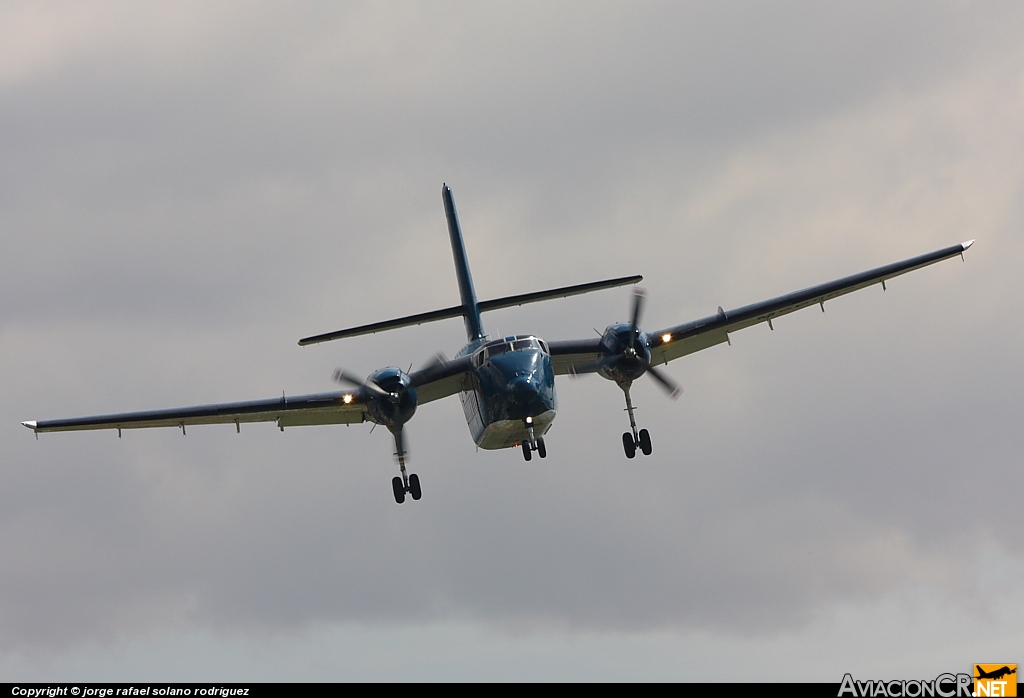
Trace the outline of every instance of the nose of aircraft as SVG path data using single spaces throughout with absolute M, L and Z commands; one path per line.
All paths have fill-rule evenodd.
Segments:
M 530 416 L 536 416 L 545 412 L 548 408 L 542 396 L 540 386 L 534 377 L 520 375 L 509 381 L 507 385 L 507 392 L 508 400 L 506 404 L 506 414 L 508 419 L 523 419 Z
M 529 400 L 538 393 L 538 387 L 535 381 L 529 377 L 520 375 L 512 379 L 509 383 L 509 390 L 517 399 L 524 400 Z

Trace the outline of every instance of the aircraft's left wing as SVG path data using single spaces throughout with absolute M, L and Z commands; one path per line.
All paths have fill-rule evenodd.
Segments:
M 962 254 L 973 244 L 972 240 L 966 242 L 791 293 L 726 312 L 720 307 L 715 315 L 657 331 L 651 334 L 649 343 L 652 353 L 651 363 L 656 365 L 727 341 L 729 333 L 766 321 L 771 326 L 773 319 L 810 306 L 820 305 L 824 311 L 824 302 L 875 284 L 881 284 L 884 290 L 886 280 Z
M 592 372 L 597 370 L 595 362 L 602 357 L 601 338 L 597 337 L 590 339 L 552 341 L 548 342 L 554 373 L 558 375 L 574 375 L 578 373 Z
M 22 422 L 36 433 L 105 429 L 124 429 L 174 427 L 184 430 L 186 426 L 205 424 L 235 424 L 238 429 L 241 423 L 260 422 L 276 422 L 280 428 L 309 425 L 361 423 L 366 419 L 366 398 L 362 389 L 346 391 L 241 402 L 214 404 L 182 408 L 132 412 L 67 419 Z
M 729 333 L 763 322 L 771 325 L 773 319 L 807 307 L 820 304 L 823 310 L 825 301 L 880 283 L 884 290 L 886 280 L 953 257 L 959 256 L 973 244 L 972 240 L 932 252 L 729 311 L 725 311 L 720 307 L 715 315 L 660 330 L 649 335 L 652 365 L 661 364 L 727 341 Z M 600 338 L 549 342 L 555 374 L 568 374 L 597 371 L 604 354 Z

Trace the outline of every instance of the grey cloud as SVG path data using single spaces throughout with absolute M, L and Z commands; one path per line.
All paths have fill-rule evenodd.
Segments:
M 4 456 L 0 494 L 0 640 L 8 648 L 69 646 L 144 630 L 290 628 L 354 620 L 371 624 L 465 619 L 515 627 L 585 630 L 726 629 L 745 635 L 791 629 L 839 606 L 922 581 L 973 599 L 964 548 L 984 540 L 1019 559 L 1019 354 L 1021 125 L 1020 12 L 1015 5 L 712 6 L 487 7 L 431 4 L 260 10 L 242 21 L 192 8 L 179 45 L 155 25 L 132 23 L 97 36 L 141 34 L 131 41 L 96 41 L 0 87 L 0 213 Z M 456 401 L 422 407 L 409 433 L 425 499 L 399 508 L 389 501 L 390 443 L 383 429 L 214 429 L 158 433 L 50 435 L 36 443 L 17 421 L 322 390 L 336 364 L 365 372 L 457 350 L 462 332 L 456 321 L 310 349 L 293 346 L 301 335 L 450 304 L 456 296 L 438 191 L 443 179 L 455 188 L 479 293 L 494 296 L 639 270 L 647 276 L 651 330 L 976 236 L 966 264 L 950 262 L 842 300 L 733 337 L 735 342 L 670 366 L 688 390 L 677 404 L 646 383 L 636 388 L 641 420 L 655 435 L 655 457 L 626 463 L 619 450 L 621 393 L 597 378 L 559 384 L 561 407 L 545 463 L 526 466 L 516 453 L 474 453 Z M 488 328 L 581 337 L 627 315 L 628 294 L 610 293 L 493 314 Z M 971 505 L 983 485 L 988 506 Z

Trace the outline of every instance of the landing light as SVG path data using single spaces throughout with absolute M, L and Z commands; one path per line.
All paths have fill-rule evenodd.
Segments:
M 525 420 L 527 424 L 532 424 L 533 422 L 533 418 L 529 416 L 525 418 Z
M 671 339 L 671 334 L 669 333 L 664 333 L 661 338 L 663 342 L 669 342 Z
M 346 405 L 351 403 L 353 398 L 351 394 L 345 394 L 343 397 L 343 401 Z

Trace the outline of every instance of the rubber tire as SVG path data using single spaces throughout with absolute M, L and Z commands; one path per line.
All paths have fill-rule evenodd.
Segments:
M 639 432 L 639 447 L 642 453 L 646 456 L 652 455 L 652 446 L 649 432 L 645 429 L 641 429 Z
M 397 503 L 400 504 L 404 503 L 405 499 L 405 492 L 402 478 L 395 476 L 392 481 L 394 496 Z
M 636 451 L 636 444 L 634 441 L 631 433 L 625 432 L 623 435 L 622 440 L 625 454 L 627 458 L 631 459 L 635 457 Z
M 541 459 L 546 458 L 546 448 L 545 443 L 543 437 L 541 437 L 536 439 L 537 451 Z
M 409 477 L 409 492 L 413 500 L 419 500 L 421 497 L 421 491 L 420 482 L 417 474 L 411 474 Z
M 527 442 L 522 442 L 522 446 L 523 454 L 525 461 L 531 461 L 532 457 L 532 452 L 530 446 Z

